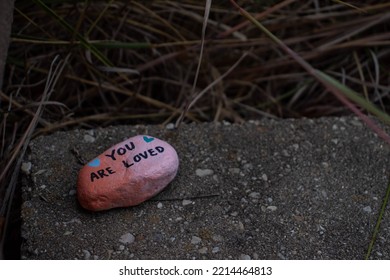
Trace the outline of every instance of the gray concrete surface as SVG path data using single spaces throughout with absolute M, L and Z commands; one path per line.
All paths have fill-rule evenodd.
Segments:
M 389 181 L 390 148 L 355 118 L 323 118 L 315 120 L 264 120 L 246 123 L 242 125 L 214 124 L 183 125 L 178 132 L 154 126 L 121 126 L 95 130 L 74 130 L 37 138 L 31 143 L 29 156 L 25 159 L 23 184 L 22 227 L 22 255 L 24 259 L 313 259 L 364 259 Z M 81 166 L 70 150 L 76 148 L 85 159 L 90 160 L 114 144 L 136 134 L 148 134 L 164 139 L 177 149 L 181 163 L 178 175 L 168 188 L 152 200 L 135 207 L 94 213 L 83 210 L 78 204 L 75 194 L 77 173 Z M 373 259 L 390 259 L 390 217 L 387 208 L 372 255 Z

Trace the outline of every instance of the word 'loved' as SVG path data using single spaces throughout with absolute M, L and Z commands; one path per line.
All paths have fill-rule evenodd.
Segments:
M 157 156 L 160 152 L 160 154 L 164 152 L 164 148 L 160 146 L 157 146 L 153 149 L 149 149 L 141 153 L 136 154 L 138 155 L 133 156 L 133 162 L 128 163 L 130 162 L 127 160 L 123 160 L 122 162 L 124 166 L 124 167 L 128 168 L 144 159 L 146 159 L 150 157 L 148 156 L 154 157 L 152 156 Z

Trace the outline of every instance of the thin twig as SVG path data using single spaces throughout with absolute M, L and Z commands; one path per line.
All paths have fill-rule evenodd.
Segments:
M 204 89 L 199 93 L 195 97 L 188 105 L 187 109 L 182 112 L 175 125 L 177 129 L 185 116 L 186 112 L 200 99 L 205 93 L 222 80 L 234 70 L 242 61 L 248 54 L 248 52 L 245 52 L 236 62 L 236 63 L 231 66 L 225 73 L 216 79 L 211 83 Z
M 211 4 L 212 0 L 207 0 L 206 3 L 203 22 L 202 28 L 201 41 L 200 51 L 197 68 L 195 73 L 195 77 L 193 83 L 191 91 L 190 96 L 193 96 L 195 94 L 195 90 L 197 83 L 201 65 L 203 56 L 205 38 L 207 23 L 208 18 L 209 16 Z M 187 106 L 186 104 L 182 113 L 178 119 L 176 123 L 175 128 L 179 127 L 183 118 L 188 111 L 190 109 L 191 105 L 187 99 Z

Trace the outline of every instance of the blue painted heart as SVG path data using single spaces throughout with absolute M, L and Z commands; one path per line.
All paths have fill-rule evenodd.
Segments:
M 88 166 L 94 167 L 98 167 L 100 164 L 100 160 L 97 158 L 95 158 L 95 159 L 88 163 Z
M 152 137 L 151 137 L 143 136 L 143 140 L 147 143 L 151 142 L 155 139 Z

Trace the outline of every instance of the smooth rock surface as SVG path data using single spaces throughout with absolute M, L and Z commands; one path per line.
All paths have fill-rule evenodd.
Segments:
M 173 179 L 176 175 L 179 164 L 178 156 L 174 148 L 166 142 L 151 136 L 140 135 L 128 139 L 108 149 L 84 166 L 80 171 L 77 184 L 77 191 L 78 199 L 81 205 L 88 210 L 97 211 L 120 207 L 135 206 L 154 196 L 163 190 Z

